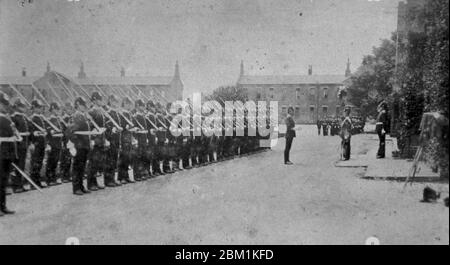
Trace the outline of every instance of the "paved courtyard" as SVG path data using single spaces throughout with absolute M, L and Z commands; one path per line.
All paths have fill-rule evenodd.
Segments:
M 284 140 L 280 138 L 278 146 L 271 151 L 219 163 L 209 166 L 176 173 L 143 182 L 97 192 L 83 197 L 76 197 L 71 194 L 71 186 L 67 184 L 44 190 L 43 195 L 37 191 L 8 196 L 8 205 L 18 214 L 0 218 L 0 244 L 64 244 L 68 237 L 78 237 L 81 244 L 363 244 L 368 237 L 376 236 L 382 244 L 449 244 L 449 210 L 441 202 L 434 204 L 419 203 L 425 183 L 417 183 L 402 192 L 403 183 L 378 180 L 363 179 L 365 168 L 342 168 L 333 166 L 339 158 L 339 137 L 316 136 L 315 126 L 302 126 L 294 142 L 292 156 L 293 166 L 285 166 L 282 162 Z M 370 135 L 358 135 L 353 138 L 352 150 L 355 155 L 367 152 Z M 448 195 L 448 184 L 430 184 L 430 186 Z

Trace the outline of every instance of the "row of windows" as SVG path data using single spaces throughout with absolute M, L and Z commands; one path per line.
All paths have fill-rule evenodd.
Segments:
M 300 116 L 301 112 L 301 110 L 299 106 L 297 106 L 294 108 L 295 112 L 295 116 Z M 322 106 L 322 114 L 327 115 L 328 113 L 328 106 Z M 288 107 L 286 106 L 282 106 L 281 110 L 283 115 L 287 114 Z M 309 112 L 311 113 L 315 113 L 315 106 L 310 106 L 309 108 Z M 339 114 L 340 112 L 340 106 L 336 106 L 336 114 Z
M 323 94 L 323 98 L 326 99 L 328 98 L 328 90 L 326 89 L 324 89 Z M 296 91 L 296 96 L 297 100 L 300 100 L 303 94 L 302 94 L 298 91 Z M 309 94 L 310 98 L 314 98 L 316 96 L 315 94 L 315 90 Z M 257 93 L 256 98 L 258 100 L 262 99 L 262 95 L 261 93 Z M 274 99 L 274 94 L 272 93 L 267 97 L 270 99 Z

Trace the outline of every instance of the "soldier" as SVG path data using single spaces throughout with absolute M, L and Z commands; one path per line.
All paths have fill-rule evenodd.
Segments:
M 7 179 L 9 174 L 11 170 L 12 164 L 17 158 L 17 147 L 16 143 L 20 138 L 18 132 L 13 123 L 10 119 L 8 114 L 9 112 L 9 97 L 4 93 L 0 91 L 0 217 L 6 214 L 14 214 L 15 212 L 8 209 L 6 205 L 6 189 Z
M 61 179 L 63 183 L 67 183 L 71 181 L 71 174 L 70 170 L 72 162 L 72 155 L 71 157 L 68 147 L 67 149 L 67 144 L 69 140 L 70 134 L 70 128 L 73 121 L 71 116 L 73 113 L 73 109 L 70 103 L 65 105 L 63 112 L 63 114 L 59 119 L 63 125 L 64 129 L 63 133 L 62 146 L 61 154 L 60 171 Z
M 122 109 L 119 113 L 122 119 L 122 124 L 126 124 L 121 136 L 121 141 L 122 145 L 121 147 L 118 178 L 121 184 L 135 183 L 135 181 L 131 179 L 130 172 L 129 168 L 133 165 L 133 161 L 135 157 L 135 151 L 137 147 L 137 141 L 134 136 L 136 129 L 132 121 L 133 119 L 131 112 L 133 108 L 132 101 L 127 97 L 122 100 Z
M 33 146 L 34 146 L 31 158 L 31 179 L 41 188 L 46 187 L 41 180 L 41 170 L 43 166 L 43 162 L 45 155 L 46 149 L 48 150 L 47 144 L 48 144 L 47 140 L 48 130 L 46 123 L 42 114 L 44 111 L 44 106 L 40 100 L 34 100 L 31 102 L 31 106 L 34 113 L 31 117 L 32 125 L 33 125 L 32 142 Z M 35 189 L 32 185 L 31 189 Z
M 108 117 L 107 128 L 107 139 L 110 143 L 110 147 L 106 150 L 106 155 L 105 182 L 106 187 L 116 187 L 122 185 L 116 182 L 114 177 L 115 173 L 118 169 L 119 157 L 120 153 L 123 127 L 122 124 L 122 120 L 119 114 L 118 105 L 119 107 L 119 101 L 117 97 L 113 95 L 111 95 L 108 100 L 107 113 Z
M 321 119 L 317 119 L 317 124 L 318 134 L 320 137 L 322 125 L 322 120 Z
M 326 119 L 324 119 L 322 123 L 322 127 L 323 133 L 322 135 L 324 136 L 328 136 L 328 124 Z
M 351 138 L 353 126 L 351 119 L 349 115 L 350 115 L 351 108 L 347 107 L 344 111 L 345 117 L 342 123 L 341 124 L 341 130 L 340 135 L 342 140 L 341 144 L 342 150 L 342 154 L 343 160 L 348 160 L 350 159 L 351 149 Z
M 96 177 L 98 173 L 103 174 L 104 182 L 105 184 L 113 182 L 112 176 L 105 174 L 105 161 L 106 151 L 110 146 L 110 142 L 105 138 L 105 134 L 99 134 L 94 137 L 94 142 L 92 152 L 91 150 L 89 158 L 88 185 L 88 189 L 91 191 L 97 191 L 105 188 L 103 186 L 99 185 Z M 91 122 L 97 130 L 105 131 L 107 119 L 104 114 L 103 103 L 103 97 L 97 92 L 93 92 L 91 98 L 93 106 L 86 116 L 93 119 L 89 122 Z
M 295 123 L 292 117 L 293 113 L 294 115 L 294 110 L 291 106 L 288 111 L 288 114 L 286 120 L 286 145 L 284 153 L 284 161 L 286 165 L 292 165 L 293 163 L 289 160 L 290 151 L 292 144 L 293 140 L 296 136 L 296 133 L 294 129 L 295 127 Z
M 73 157 L 73 178 L 72 182 L 74 194 L 79 196 L 91 192 L 85 188 L 83 184 L 83 179 L 85 172 L 86 165 L 89 153 L 92 148 L 91 139 L 92 135 L 91 128 L 92 127 L 89 120 L 86 116 L 87 110 L 87 103 L 80 97 L 75 100 L 75 112 L 73 115 L 73 123 L 70 132 L 69 140 L 67 144 L 67 147 Z
M 60 106 L 56 103 L 51 103 L 49 110 L 51 114 L 50 121 L 56 128 L 51 128 L 49 136 L 49 144 L 51 148 L 48 156 L 47 163 L 47 169 L 46 173 L 47 183 L 48 186 L 53 186 L 58 185 L 56 171 L 58 163 L 60 160 L 63 141 L 63 131 L 65 130 L 64 126 L 60 120 L 61 112 Z
M 144 102 L 139 98 L 135 103 L 135 107 L 136 113 L 133 118 L 135 125 L 138 129 L 136 132 L 137 146 L 136 158 L 134 162 L 134 175 L 136 181 L 143 181 L 149 178 L 149 175 L 148 171 L 150 167 L 147 154 L 148 148 L 148 127 L 144 112 L 145 106 Z
M 26 103 L 22 99 L 18 98 L 15 102 L 13 106 L 14 112 L 11 117 L 11 119 L 14 123 L 19 133 L 22 138 L 22 141 L 17 143 L 17 154 L 18 156 L 17 165 L 21 170 L 25 171 L 25 166 L 27 155 L 28 148 L 30 144 L 30 129 L 32 126 L 26 115 L 27 111 Z M 14 193 L 20 193 L 25 191 L 24 187 L 24 183 L 22 175 L 17 171 L 16 172 L 12 179 L 12 187 Z
M 379 148 L 377 154 L 377 159 L 380 159 L 385 158 L 385 146 L 386 134 L 389 133 L 389 129 L 390 129 L 387 111 L 387 103 L 385 102 L 381 102 L 377 109 L 378 113 L 378 114 L 376 126 L 376 131 L 378 135 L 379 139 Z

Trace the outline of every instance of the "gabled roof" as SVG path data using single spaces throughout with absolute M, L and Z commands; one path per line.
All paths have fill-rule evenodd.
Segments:
M 169 85 L 172 81 L 174 77 L 168 76 L 141 76 L 143 77 L 135 76 L 126 76 L 124 77 L 113 76 L 109 77 L 98 77 L 76 78 L 70 78 L 81 85 L 89 85 L 94 83 L 98 85 L 106 84 L 113 85 L 132 85 L 130 84 L 137 85 Z
M 24 76 L 26 77 L 20 76 L 0 76 L 0 84 L 5 84 L 24 85 L 30 85 L 35 81 L 39 79 L 41 77 L 31 76 Z
M 239 78 L 238 84 L 247 85 L 258 85 L 269 84 L 267 85 L 274 84 L 272 85 L 281 84 L 318 84 L 316 83 L 323 84 L 342 84 L 346 78 L 344 75 L 286 75 L 280 76 L 272 75 L 270 76 L 243 76 Z
M 71 77 L 67 77 L 72 80 L 82 85 L 90 85 L 94 84 L 101 85 L 107 84 L 112 85 L 151 85 L 168 85 L 172 82 L 173 78 L 172 76 L 141 76 L 143 77 L 135 76 L 126 76 L 124 77 L 113 76 L 109 77 L 89 77 L 85 78 Z M 41 76 L 28 76 L 24 77 L 20 76 L 0 76 L 0 84 L 26 85 L 30 85 L 34 82 L 43 77 Z

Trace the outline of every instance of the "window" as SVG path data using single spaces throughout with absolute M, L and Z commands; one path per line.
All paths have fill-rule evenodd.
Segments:
M 300 108 L 301 107 L 297 106 L 295 108 L 295 116 L 296 118 L 300 117 Z
M 298 88 L 296 90 L 296 96 L 297 100 L 300 100 L 300 94 L 301 90 L 302 89 Z
M 336 116 L 339 117 L 340 115 L 340 106 L 336 106 Z
M 312 87 L 310 89 L 310 95 L 313 96 L 315 95 L 315 89 L 316 88 Z
M 323 94 L 324 92 L 323 96 L 325 99 L 328 98 L 328 88 L 326 87 L 324 88 L 323 89 Z
M 327 116 L 328 114 L 328 106 L 322 106 L 322 111 L 324 116 Z
M 315 108 L 314 106 L 310 106 L 310 109 L 309 118 L 311 122 L 314 121 L 315 117 Z
M 256 100 L 260 100 L 261 98 L 261 93 L 257 93 L 256 98 Z

